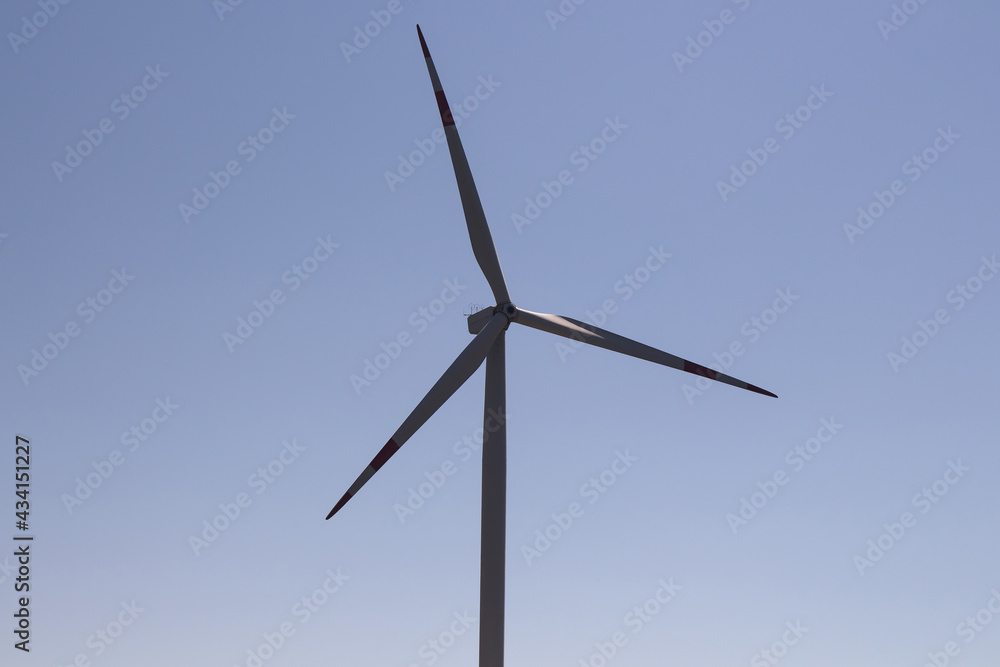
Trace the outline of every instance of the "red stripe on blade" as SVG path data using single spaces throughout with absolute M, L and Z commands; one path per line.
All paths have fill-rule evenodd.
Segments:
M 425 58 L 430 58 L 429 51 L 421 31 L 419 25 L 417 25 L 417 29 L 420 42 L 423 54 Z
M 754 392 L 762 394 L 771 397 L 778 398 L 777 395 L 769 391 L 748 383 L 746 388 Z
M 435 93 L 439 108 L 443 124 L 446 127 L 450 125 L 455 125 L 453 117 L 444 92 L 442 90 Z
M 329 513 L 326 518 L 328 520 L 342 508 L 352 496 L 350 492 L 344 493 L 344 495 L 331 511 Z
M 399 447 L 392 438 L 384 446 L 372 461 L 370 465 L 377 472 L 385 463 L 399 448 Z
M 685 371 L 711 379 L 716 379 L 717 372 L 713 370 L 692 362 L 685 361 L 683 370 Z

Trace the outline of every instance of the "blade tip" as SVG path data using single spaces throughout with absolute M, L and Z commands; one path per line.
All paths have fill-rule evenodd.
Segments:
M 769 391 L 754 385 L 749 385 L 748 383 L 748 388 L 755 392 L 774 398 L 778 398 L 777 395 Z
M 425 58 L 430 58 L 430 54 L 419 24 L 417 24 L 417 31 L 423 54 Z
M 350 492 L 347 492 L 337 503 L 334 507 L 328 514 L 325 519 L 328 520 L 336 514 L 346 503 L 351 497 Z

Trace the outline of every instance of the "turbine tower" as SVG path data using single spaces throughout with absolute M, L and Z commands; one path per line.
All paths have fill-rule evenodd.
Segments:
M 506 433 L 505 332 L 512 322 L 704 377 L 740 388 L 773 397 L 773 393 L 703 366 L 574 319 L 524 310 L 511 302 L 493 241 L 467 159 L 444 92 L 422 33 L 417 25 L 418 35 L 441 116 L 474 254 L 494 294 L 496 305 L 482 310 L 468 317 L 468 329 L 475 337 L 433 386 L 329 513 L 327 519 L 336 514 L 389 459 L 455 392 L 486 361 L 484 420 L 481 531 L 480 630 L 479 667 L 502 667 L 504 644 L 505 541 L 506 515 Z

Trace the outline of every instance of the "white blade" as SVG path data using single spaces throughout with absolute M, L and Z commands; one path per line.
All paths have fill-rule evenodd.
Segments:
M 518 308 L 513 321 L 533 328 L 569 338 L 648 361 L 680 370 L 754 392 L 777 398 L 775 394 L 761 388 L 703 366 L 580 321 L 555 315 L 535 313 Z
M 437 101 L 454 169 L 474 254 L 495 296 L 497 305 L 510 302 L 509 296 L 494 244 L 471 171 L 451 112 L 427 46 L 419 26 L 417 28 L 421 46 Z
M 503 332 L 508 323 L 507 317 L 498 313 L 493 317 L 473 340 L 459 355 L 406 419 L 325 518 L 329 519 L 345 505 L 358 491 L 419 428 L 447 401 L 482 364 L 498 336 Z

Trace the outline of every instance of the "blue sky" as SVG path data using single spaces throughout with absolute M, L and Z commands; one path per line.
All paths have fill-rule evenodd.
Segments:
M 447 150 L 433 139 L 441 124 L 414 27 L 419 21 L 453 107 L 513 300 L 524 308 L 585 320 L 772 390 L 777 400 L 723 386 L 699 387 L 689 375 L 518 327 L 508 330 L 507 661 L 519 665 L 772 665 L 994 664 L 1000 651 L 996 380 L 1000 234 L 995 229 L 998 7 L 988 2 L 698 3 L 395 3 L 59 3 L 16 1 L 4 7 L 4 216 L 0 226 L 3 339 L 0 396 L 10 472 L 16 433 L 31 439 L 32 653 L 0 649 L 25 665 L 328 665 L 461 665 L 477 660 L 481 368 L 333 521 L 322 518 L 469 340 L 464 315 L 493 301 L 472 254 Z M 0 608 L 13 627 L 13 546 L 0 555 Z M 14 536 L 13 474 L 3 473 L 5 535 Z

